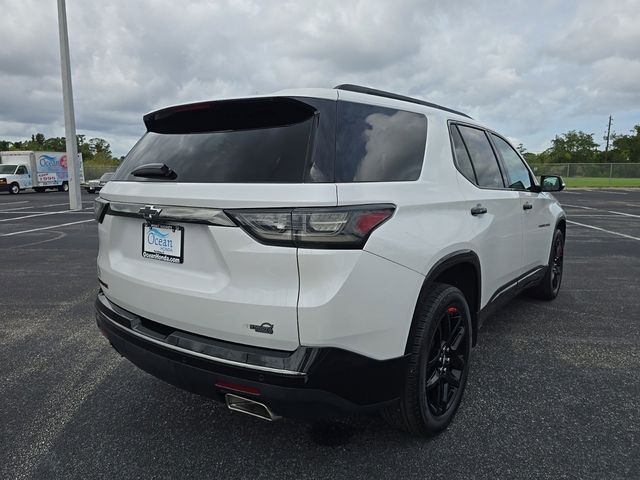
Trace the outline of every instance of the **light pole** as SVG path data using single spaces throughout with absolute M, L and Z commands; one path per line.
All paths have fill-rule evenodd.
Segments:
M 79 180 L 79 168 L 77 150 L 75 121 L 73 100 L 68 35 L 65 0 L 58 0 L 58 14 L 60 46 L 62 81 L 65 124 L 66 149 L 68 166 L 70 210 L 82 210 L 82 205 L 81 194 Z

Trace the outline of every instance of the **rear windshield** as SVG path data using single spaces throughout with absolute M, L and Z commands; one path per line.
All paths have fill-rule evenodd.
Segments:
M 198 183 L 280 183 L 304 182 L 308 164 L 310 139 L 314 124 L 315 109 L 308 105 L 287 98 L 277 99 L 256 99 L 248 101 L 230 101 L 179 107 L 158 112 L 144 118 L 149 130 L 129 153 L 112 180 L 147 181 L 168 181 L 163 179 L 138 177 L 131 175 L 133 170 L 145 164 L 165 164 L 177 174 L 171 181 Z
M 427 120 L 423 114 L 351 102 L 306 98 L 275 97 L 258 99 L 223 101 L 173 107 L 144 116 L 148 131 L 129 153 L 112 180 L 121 181 L 168 181 L 202 183 L 281 183 L 324 182 L 384 182 L 417 180 L 421 174 L 426 142 Z M 150 164 L 165 165 L 176 174 L 170 178 L 150 178 L 135 176 L 131 173 L 139 167 Z

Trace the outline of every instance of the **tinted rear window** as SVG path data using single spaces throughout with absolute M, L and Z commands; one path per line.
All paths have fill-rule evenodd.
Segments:
M 491 188 L 503 188 L 504 184 L 495 154 L 484 131 L 479 129 L 462 125 L 458 125 L 458 127 L 471 158 L 479 186 Z
M 451 135 L 452 137 L 455 155 L 455 160 L 459 170 L 469 181 L 477 185 L 477 181 L 471 161 L 461 136 L 456 125 L 451 125 Z
M 361 182 L 406 181 L 417 180 L 421 171 L 425 151 L 427 120 L 424 115 L 411 112 L 356 103 L 339 101 L 336 140 L 336 169 L 335 176 L 336 182 Z
M 425 150 L 427 120 L 424 115 L 393 109 L 353 103 L 319 99 L 274 97 L 265 99 L 234 100 L 181 106 L 163 110 L 144 116 L 148 131 L 133 148 L 115 174 L 113 180 L 128 181 L 165 181 L 211 183 L 272 183 L 409 181 L 419 179 Z M 165 164 L 178 175 L 173 179 L 134 177 L 131 172 L 145 164 Z
M 216 102 L 168 109 L 145 116 L 145 122 L 149 130 L 129 153 L 112 180 L 147 181 L 169 181 L 132 176 L 131 172 L 141 165 L 156 163 L 164 163 L 177 174 L 175 182 L 208 183 L 295 183 L 304 181 L 309 167 L 309 151 L 310 140 L 314 127 L 316 110 L 311 106 L 286 98 Z

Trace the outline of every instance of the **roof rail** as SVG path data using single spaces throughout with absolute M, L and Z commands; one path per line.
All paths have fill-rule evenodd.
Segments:
M 436 104 L 411 97 L 400 95 L 385 91 L 362 86 L 351 84 L 342 84 L 334 87 L 336 89 L 372 95 L 408 102 L 422 105 L 446 111 L 469 118 L 473 118 L 462 112 L 458 111 Z

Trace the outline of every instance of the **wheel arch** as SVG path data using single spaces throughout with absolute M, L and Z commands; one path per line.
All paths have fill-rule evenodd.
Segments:
M 435 283 L 445 283 L 460 289 L 464 294 L 471 311 L 472 330 L 472 345 L 475 346 L 477 342 L 478 318 L 481 298 L 481 269 L 479 257 L 471 250 L 460 250 L 446 255 L 433 265 L 426 276 L 420 291 L 416 304 L 405 348 L 405 354 L 407 353 L 417 325 L 417 319 L 418 307 L 429 293 L 431 286 Z

